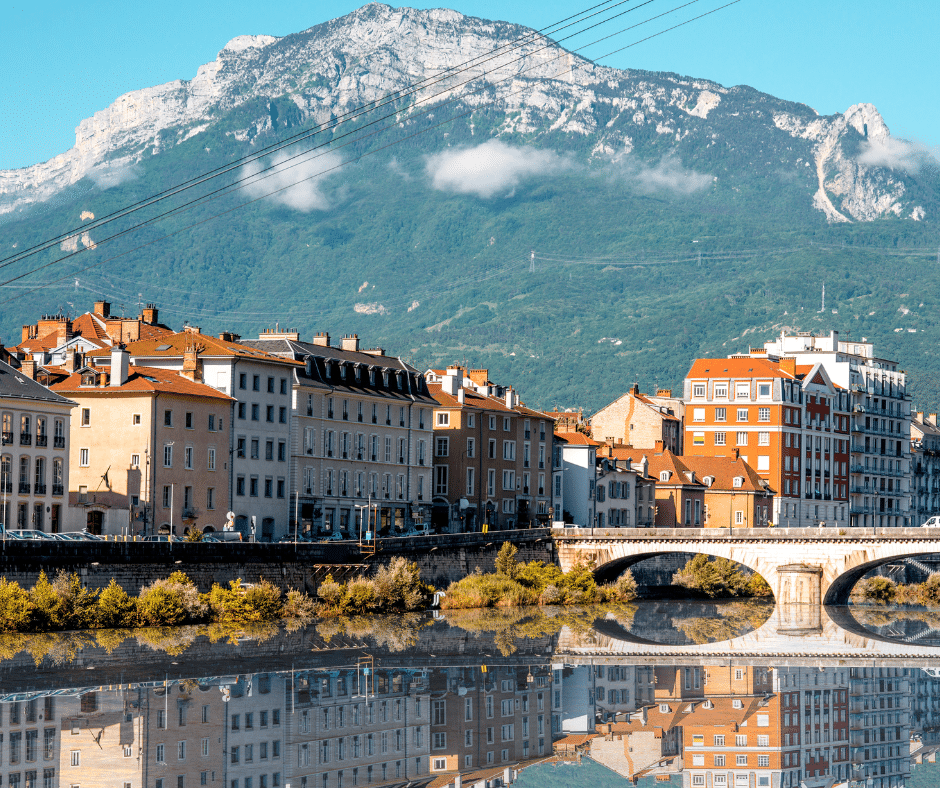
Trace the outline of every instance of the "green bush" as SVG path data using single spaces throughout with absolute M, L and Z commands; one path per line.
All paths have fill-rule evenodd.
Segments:
M 519 563 L 516 558 L 518 551 L 515 545 L 508 541 L 503 543 L 498 552 L 495 563 L 497 573 L 514 580 L 519 567 Z
M 280 590 L 272 584 L 263 580 L 249 586 L 243 585 L 240 580 L 230 581 L 228 589 L 215 583 L 209 594 L 209 604 L 215 621 L 219 623 L 242 623 L 272 621 L 279 617 L 282 611 L 281 596 Z
M 893 602 L 897 595 L 897 584 L 887 578 L 881 577 L 873 577 L 865 580 L 861 583 L 860 591 L 863 598 L 868 601 L 885 604 Z
M 757 575 L 750 574 L 736 563 L 724 558 L 711 558 L 702 554 L 697 554 L 682 569 L 673 576 L 673 583 L 712 598 L 764 596 L 772 593 L 765 581 Z
M 622 602 L 629 602 L 636 598 L 637 594 L 637 585 L 630 571 L 627 571 L 614 582 L 605 586 L 601 590 L 602 594 L 605 601 Z
M 940 574 L 935 573 L 930 575 L 926 581 L 921 585 L 920 592 L 920 596 L 923 604 L 928 605 L 940 605 Z
M 137 602 L 139 624 L 143 626 L 176 626 L 186 623 L 188 617 L 183 599 L 179 593 L 165 584 L 158 582 L 142 589 Z
M 351 612 L 362 614 L 374 608 L 376 604 L 376 595 L 374 586 L 372 582 L 365 578 L 357 578 L 352 580 L 347 584 L 346 593 L 346 605 Z
M 394 557 L 388 566 L 379 567 L 372 581 L 377 605 L 382 610 L 401 610 L 410 611 L 420 609 L 426 601 L 427 589 L 420 579 L 420 571 L 415 562 L 409 561 L 402 557 Z
M 31 597 L 29 593 L 14 582 L 10 582 L 5 577 L 0 579 L 0 631 L 7 632 L 20 632 L 28 629 L 33 619 Z
M 34 629 L 38 631 L 53 631 L 65 628 L 66 624 L 66 614 L 63 601 L 43 570 L 36 583 L 28 594 L 32 610 L 32 624 Z
M 108 586 L 102 591 L 98 597 L 96 615 L 96 622 L 99 627 L 106 628 L 119 628 L 132 626 L 136 623 L 137 611 L 137 604 L 135 599 L 129 596 L 125 590 L 118 585 L 113 577 Z
M 98 592 L 84 589 L 77 574 L 70 574 L 60 571 L 53 582 L 52 586 L 61 602 L 61 610 L 68 628 L 86 628 L 95 626 Z
M 283 617 L 287 619 L 300 620 L 306 621 L 311 619 L 315 616 L 316 610 L 316 606 L 313 600 L 307 594 L 291 588 L 286 595 L 282 611 Z

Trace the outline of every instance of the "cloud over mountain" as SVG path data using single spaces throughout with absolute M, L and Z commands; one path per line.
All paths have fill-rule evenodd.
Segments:
M 345 161 L 340 154 L 330 151 L 314 154 L 300 154 L 297 149 L 277 153 L 272 157 L 251 162 L 242 168 L 241 177 L 248 179 L 245 190 L 252 197 L 264 197 L 299 211 L 327 210 L 333 205 L 324 190 L 325 180 Z
M 472 194 L 485 198 L 510 195 L 523 179 L 554 174 L 572 168 L 571 162 L 553 151 L 528 147 L 512 146 L 501 141 L 493 139 L 476 146 L 444 151 L 426 158 L 426 170 L 435 189 L 463 194 Z
M 932 151 L 925 145 L 891 137 L 887 137 L 881 140 L 866 141 L 862 147 L 862 151 L 857 159 L 860 164 L 876 167 L 882 167 L 902 171 L 909 174 L 917 173 L 925 164 L 931 163 L 936 167 L 936 161 Z

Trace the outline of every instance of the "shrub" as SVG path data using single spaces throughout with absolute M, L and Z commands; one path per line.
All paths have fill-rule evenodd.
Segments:
M 118 585 L 113 577 L 108 586 L 99 595 L 97 603 L 96 618 L 98 626 L 105 628 L 119 628 L 132 626 L 136 623 L 137 609 L 136 600 L 129 596 L 125 590 Z
M 160 581 L 142 589 L 138 598 L 137 609 L 139 624 L 143 626 L 175 626 L 185 623 L 187 619 L 187 612 L 182 598 L 178 591 L 170 587 L 163 582 Z
M 209 594 L 209 604 L 215 620 L 220 623 L 241 623 L 271 621 L 277 618 L 282 610 L 280 589 L 264 580 L 247 587 L 238 580 L 230 581 L 228 589 L 215 583 Z
M 421 608 L 427 595 L 427 589 L 420 581 L 420 571 L 415 562 L 411 562 L 402 557 L 394 557 L 387 567 L 380 567 L 372 581 L 378 606 L 383 609 L 416 610 Z
M 188 542 L 199 542 L 203 541 L 204 535 L 203 531 L 194 525 L 186 530 L 186 533 L 184 534 L 183 541 Z
M 30 594 L 16 583 L 8 581 L 5 577 L 0 579 L 0 631 L 7 632 L 18 632 L 28 629 L 32 618 L 32 604 Z
M 32 620 L 33 628 L 37 631 L 50 631 L 64 628 L 66 621 L 63 601 L 43 570 L 29 594 L 29 598 L 32 610 Z
M 355 578 L 347 584 L 346 592 L 348 609 L 353 612 L 362 614 L 374 608 L 376 601 L 376 596 L 375 589 L 372 582 L 365 578 Z
M 606 586 L 602 589 L 605 601 L 628 602 L 636 598 L 637 594 L 637 585 L 630 571 L 628 571 L 622 575 L 613 583 Z
M 752 578 L 756 575 L 751 575 L 734 562 L 724 558 L 711 559 L 703 554 L 697 554 L 683 568 L 673 576 L 673 583 L 703 594 L 711 598 L 749 596 L 756 592 L 762 595 L 771 593 L 768 586 L 765 593 L 764 589 L 768 585 Z
M 526 587 L 535 589 L 540 593 L 549 585 L 556 585 L 561 582 L 563 575 L 559 567 L 554 564 L 546 564 L 540 561 L 532 561 L 520 566 L 515 576 L 516 581 Z
M 308 620 L 313 618 L 316 611 L 316 607 L 314 602 L 307 594 L 294 589 L 288 590 L 281 614 L 288 619 Z
M 245 618 L 241 619 L 244 622 L 268 622 L 276 620 L 282 612 L 281 592 L 278 587 L 266 580 L 260 580 L 248 588 L 243 597 L 243 606 Z
M 539 601 L 540 605 L 556 605 L 563 604 L 565 599 L 564 591 L 554 584 L 550 584 L 544 588 L 540 596 Z
M 343 585 L 335 582 L 331 574 L 328 574 L 320 585 L 317 590 L 317 595 L 323 602 L 323 603 L 331 608 L 341 608 L 343 600 L 346 594 L 346 590 Z
M 930 575 L 926 581 L 920 586 L 920 595 L 922 604 L 929 605 L 936 605 L 940 604 L 940 574 L 935 573 Z
M 866 579 L 862 582 L 860 591 L 863 598 L 868 601 L 885 604 L 893 602 L 897 595 L 897 586 L 894 582 L 887 578 L 881 577 L 874 577 Z
M 518 550 L 513 544 L 507 541 L 503 543 L 499 550 L 495 561 L 496 573 L 512 579 L 514 579 L 519 568 L 519 563 L 516 558 Z
M 70 574 L 60 571 L 53 582 L 52 586 L 61 603 L 61 610 L 65 625 L 70 628 L 85 628 L 95 626 L 97 613 L 97 591 L 91 591 L 83 587 L 78 576 L 74 573 Z

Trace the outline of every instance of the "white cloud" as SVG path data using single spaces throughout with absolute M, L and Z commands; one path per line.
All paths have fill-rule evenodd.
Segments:
M 242 168 L 242 177 L 251 179 L 246 184 L 246 192 L 253 197 L 270 195 L 269 199 L 300 211 L 325 210 L 331 208 L 331 202 L 324 191 L 324 180 L 345 161 L 340 154 L 330 151 L 324 153 L 297 156 L 298 150 L 281 152 L 272 157 L 249 163 Z
M 523 179 L 556 173 L 571 168 L 571 162 L 553 151 L 526 147 L 515 147 L 494 138 L 477 146 L 444 151 L 428 157 L 426 163 L 426 172 L 430 176 L 435 189 L 463 194 L 474 194 L 484 198 L 511 194 Z
M 93 168 L 87 172 L 87 176 L 101 189 L 108 189 L 139 177 L 137 167 L 127 163 L 103 163 Z
M 882 140 L 874 141 L 865 141 L 862 146 L 862 150 L 857 160 L 860 164 L 876 167 L 883 167 L 901 171 L 912 174 L 918 171 L 926 164 L 932 164 L 936 167 L 936 161 L 929 161 L 934 158 L 932 151 L 926 145 L 916 142 L 911 142 L 891 137 L 887 137 Z
M 620 164 L 620 175 L 633 184 L 637 191 L 649 194 L 668 193 L 680 196 L 688 196 L 704 189 L 713 181 L 712 176 L 685 168 L 674 154 L 669 154 L 652 167 L 628 158 Z

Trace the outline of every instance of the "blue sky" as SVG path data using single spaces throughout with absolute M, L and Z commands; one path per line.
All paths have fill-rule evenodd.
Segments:
M 0 169 L 20 167 L 46 160 L 72 146 L 77 124 L 125 92 L 179 78 L 188 79 L 230 39 L 241 34 L 285 35 L 341 15 L 362 4 L 345 0 L 329 3 L 293 0 L 259 3 L 255 0 L 164 0 L 158 3 L 32 0 L 0 0 L 0 30 L 4 31 L 0 57 Z M 893 134 L 937 147 L 940 143 L 936 77 L 940 70 L 940 50 L 934 42 L 940 24 L 940 2 L 916 0 L 903 6 L 870 0 L 743 0 L 715 15 L 635 47 L 603 62 L 612 66 L 665 70 L 714 80 L 726 85 L 745 84 L 783 98 L 804 102 L 824 114 L 842 111 L 857 102 L 871 102 L 879 108 Z M 557 0 L 516 0 L 513 4 L 491 0 L 455 0 L 449 6 L 466 14 L 542 27 L 594 3 L 564 3 Z M 687 18 L 724 4 L 728 0 L 700 0 L 675 16 Z M 664 10 L 679 4 L 681 0 L 657 0 L 646 8 Z M 583 53 L 593 58 L 616 47 L 606 44 Z M 417 7 L 434 7 L 442 3 L 416 2 Z M 621 46 L 636 39 L 623 36 Z

